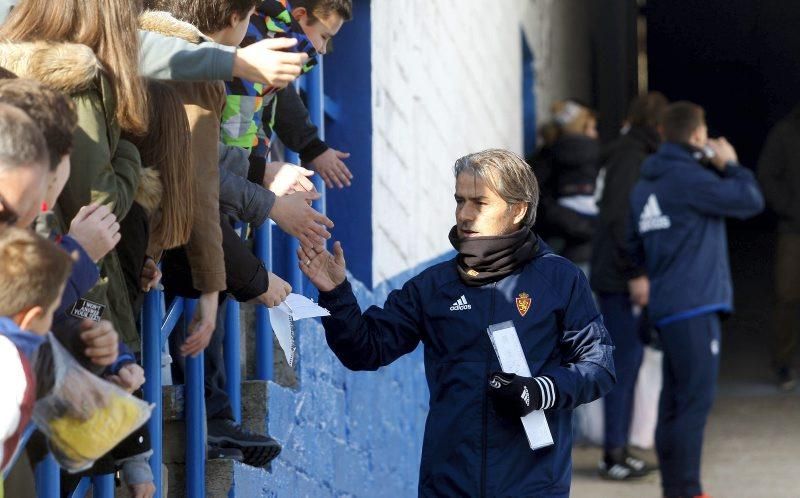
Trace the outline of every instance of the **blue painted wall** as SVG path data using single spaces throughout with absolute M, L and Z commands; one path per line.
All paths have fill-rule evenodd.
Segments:
M 277 498 L 312 497 L 316 498 L 337 497 L 391 498 L 416 496 L 420 455 L 429 395 L 425 379 L 421 347 L 390 365 L 375 372 L 351 372 L 343 367 L 328 348 L 319 320 L 305 320 L 298 323 L 298 368 L 299 390 L 289 389 L 270 383 L 268 432 L 285 446 L 266 478 L 264 472 L 241 465 L 236 468 L 234 497 L 264 496 Z M 449 252 L 391 279 L 372 292 L 351 278 L 356 296 L 363 310 L 372 304 L 383 305 L 388 293 L 427 267 L 454 256 Z
M 336 108 L 344 110 L 326 118 L 326 142 L 336 149 L 352 153 L 346 163 L 354 175 L 353 187 L 343 189 L 327 189 L 327 213 L 336 225 L 333 235 L 336 240 L 342 241 L 348 256 L 348 266 L 353 275 L 368 286 L 372 287 L 372 131 L 370 2 L 366 0 L 355 0 L 353 7 L 353 20 L 345 24 L 333 42 L 333 51 L 325 57 L 324 87 L 326 96 L 336 104 Z

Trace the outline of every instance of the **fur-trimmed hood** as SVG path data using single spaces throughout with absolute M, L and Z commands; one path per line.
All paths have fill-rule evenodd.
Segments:
M 135 195 L 135 201 L 141 205 L 149 216 L 153 216 L 160 207 L 163 195 L 163 184 L 161 180 L 159 171 L 153 168 L 147 167 L 143 167 L 140 182 Z
M 100 62 L 92 50 L 87 46 L 79 44 L 60 42 L 4 42 L 0 43 L 0 66 L 12 72 L 21 78 L 27 78 L 37 80 L 46 85 L 69 94 L 80 92 L 91 88 L 101 73 L 102 69 Z
M 153 32 L 163 35 L 182 39 L 196 44 L 211 40 L 201 32 L 194 25 L 178 19 L 168 12 L 164 11 L 144 11 L 139 18 L 139 25 L 142 30 Z

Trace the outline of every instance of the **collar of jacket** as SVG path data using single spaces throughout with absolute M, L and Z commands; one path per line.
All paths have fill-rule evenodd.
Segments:
M 81 44 L 39 41 L 40 42 L 6 42 L 0 43 L 0 66 L 12 72 L 21 78 L 27 78 L 36 80 L 52 88 L 71 94 L 87 90 L 93 86 L 101 73 L 101 64 L 91 49 L 87 46 Z
M 149 10 L 142 13 L 139 18 L 139 24 L 141 29 L 163 35 L 182 39 L 192 43 L 198 44 L 204 41 L 213 41 L 201 32 L 194 25 L 178 19 L 168 12 L 162 11 Z
M 661 143 L 660 137 L 657 131 L 651 128 L 638 126 L 635 126 L 630 129 L 627 134 L 630 137 L 643 145 L 648 153 L 651 154 L 657 151 Z
M 658 155 L 671 160 L 678 160 L 682 162 L 699 164 L 697 160 L 694 157 L 692 153 L 693 148 L 686 144 L 681 144 L 673 142 L 664 142 L 659 148 L 657 152 Z
M 17 324 L 9 318 L 5 317 L 0 317 L 0 335 L 7 337 L 29 360 L 32 360 L 33 355 L 40 345 L 46 341 L 45 337 L 21 330 Z

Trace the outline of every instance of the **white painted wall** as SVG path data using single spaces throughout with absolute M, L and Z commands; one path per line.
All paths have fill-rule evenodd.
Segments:
M 581 45 L 580 24 L 571 27 L 566 35 L 548 24 L 554 16 L 561 24 L 571 15 L 565 4 L 581 9 L 577 0 L 501 0 L 494 2 L 483 0 L 372 0 L 373 202 L 373 280 L 376 284 L 450 250 L 447 234 L 454 221 L 452 165 L 458 157 L 487 148 L 505 148 L 517 152 L 522 150 L 521 76 L 522 72 L 521 27 L 525 29 L 536 55 L 538 75 L 542 80 L 540 109 L 548 107 L 551 99 L 564 97 L 551 89 L 555 85 L 583 86 L 585 82 L 579 74 L 562 71 L 551 77 L 546 73 L 564 61 L 548 57 L 538 58 L 540 52 L 556 47 L 572 50 Z

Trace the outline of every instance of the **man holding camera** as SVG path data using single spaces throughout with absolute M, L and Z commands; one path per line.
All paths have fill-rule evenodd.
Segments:
M 703 497 L 700 481 L 700 465 L 704 427 L 713 401 L 719 366 L 720 338 L 720 316 L 733 312 L 733 295 L 727 249 L 725 217 L 744 219 L 758 214 L 764 208 L 764 201 L 753 173 L 739 165 L 736 152 L 726 139 L 708 139 L 704 109 L 687 101 L 669 105 L 661 118 L 665 143 L 642 166 L 640 179 L 631 194 L 630 247 L 633 259 L 646 270 L 646 275 L 630 282 L 632 296 L 640 306 L 648 305 L 651 319 L 659 331 L 664 351 L 663 380 L 656 437 L 664 497 Z

